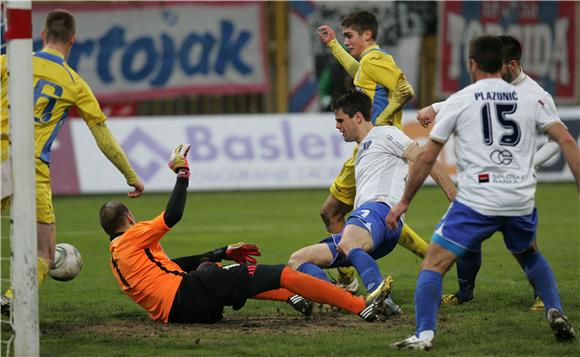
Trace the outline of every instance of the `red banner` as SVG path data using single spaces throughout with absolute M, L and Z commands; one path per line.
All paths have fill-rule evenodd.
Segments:
M 440 4 L 439 35 L 438 91 L 440 96 L 445 97 L 471 83 L 466 60 L 470 40 L 482 34 L 498 35 L 503 34 L 512 35 L 520 40 L 523 52 L 522 61 L 523 71 L 534 78 L 547 91 L 553 95 L 558 102 L 574 102 L 577 96 L 577 88 L 578 84 L 576 70 L 577 43 L 576 4 L 570 1 L 557 2 L 547 1 L 508 2 L 492 1 L 478 2 L 465 1 L 461 2 L 444 2 Z

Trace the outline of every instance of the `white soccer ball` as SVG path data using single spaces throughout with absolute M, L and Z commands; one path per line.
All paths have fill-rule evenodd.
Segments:
M 58 243 L 56 246 L 54 259 L 53 261 L 53 265 L 49 271 L 49 275 L 54 279 L 60 281 L 68 281 L 74 279 L 80 272 L 83 265 L 83 261 L 80 253 L 73 245 L 66 243 Z

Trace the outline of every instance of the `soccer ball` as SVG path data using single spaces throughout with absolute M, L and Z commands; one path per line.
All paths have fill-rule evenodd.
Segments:
M 83 261 L 80 253 L 73 245 L 66 243 L 58 243 L 56 246 L 54 259 L 53 261 L 53 265 L 49 271 L 49 275 L 54 279 L 60 281 L 68 281 L 74 279 L 80 272 L 83 265 Z

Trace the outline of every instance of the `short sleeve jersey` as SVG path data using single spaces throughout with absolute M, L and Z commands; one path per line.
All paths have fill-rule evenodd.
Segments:
M 521 71 L 519 76 L 511 82 L 511 84 L 522 89 L 525 92 L 539 97 L 547 108 L 549 110 L 557 113 L 556 106 L 553 99 L 551 95 L 540 86 L 537 82 L 527 75 L 522 71 Z
M 68 114 L 71 107 L 76 106 L 81 116 L 90 128 L 107 119 L 100 108 L 99 104 L 93 93 L 87 84 L 66 62 L 60 52 L 50 49 L 45 49 L 33 54 L 33 88 L 35 135 L 35 156 L 46 163 L 50 163 L 50 155 L 51 147 Z M 7 66 L 6 56 L 2 56 L 1 62 L 2 68 L 2 100 L 1 123 L 2 133 L 8 133 L 9 128 L 8 117 L 8 104 L 5 95 L 8 85 L 6 80 Z
M 164 213 L 151 220 L 139 222 L 122 235 L 112 240 L 110 244 L 111 262 L 111 268 L 122 290 L 134 301 L 148 311 L 151 319 L 167 323 L 175 295 L 185 274 L 176 263 L 169 259 L 159 242 L 160 240 L 169 230 L 164 221 Z
M 355 162 L 356 193 L 354 209 L 367 202 L 375 201 L 387 203 L 391 207 L 401 199 L 408 173 L 408 166 L 404 158 L 407 151 L 414 142 L 399 129 L 393 126 L 379 126 L 372 129 L 358 146 L 358 151 Z
M 458 175 L 458 189 L 457 200 L 484 215 L 509 216 L 518 216 L 530 214 L 534 207 L 534 198 L 536 182 L 533 171 L 533 160 L 537 131 L 545 131 L 549 126 L 560 122 L 555 112 L 537 95 L 527 93 L 525 89 L 516 87 L 498 78 L 480 80 L 449 97 L 444 103 L 430 135 L 433 140 L 444 144 L 454 133 Z
M 379 115 L 383 112 L 389 103 L 389 99 L 402 73 L 401 69 L 397 65 L 392 56 L 382 49 L 377 45 L 373 45 L 365 50 L 361 57 L 359 69 L 354 79 L 354 85 L 370 97 L 372 101 L 371 119 L 374 124 Z M 402 112 L 398 112 L 395 117 L 395 126 L 401 128 Z

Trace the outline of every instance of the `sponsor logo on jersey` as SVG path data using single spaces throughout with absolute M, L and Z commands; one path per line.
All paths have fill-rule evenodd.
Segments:
M 481 183 L 488 183 L 490 178 L 489 175 L 489 173 L 480 173 L 478 176 L 478 182 Z
M 492 162 L 498 165 L 508 165 L 512 163 L 513 159 L 513 155 L 510 151 L 506 150 L 495 150 L 490 153 L 490 158 Z
M 372 144 L 372 140 L 370 140 L 363 143 L 363 150 L 367 150 L 370 146 Z

